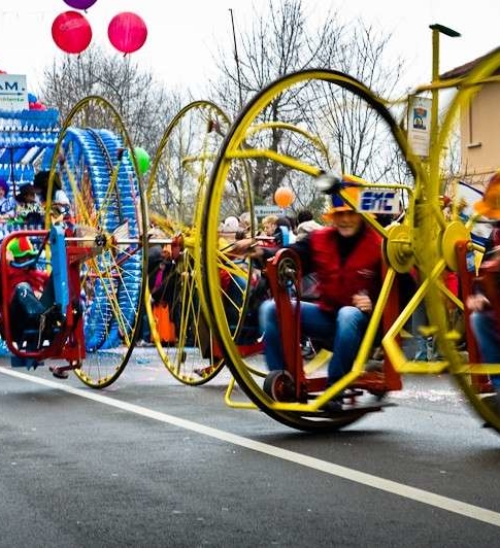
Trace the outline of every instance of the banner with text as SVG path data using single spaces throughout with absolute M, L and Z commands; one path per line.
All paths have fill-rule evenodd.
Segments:
M 19 111 L 29 108 L 28 99 L 27 83 L 25 75 L 0 74 L 0 110 L 7 111 Z

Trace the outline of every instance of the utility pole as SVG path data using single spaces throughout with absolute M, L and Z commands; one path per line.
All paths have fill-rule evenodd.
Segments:
M 240 66 L 237 47 L 237 43 L 234 22 L 233 11 L 230 7 L 229 9 L 231 20 L 232 31 L 234 47 L 234 56 L 236 65 L 237 77 L 239 96 L 239 105 L 240 111 L 243 107 L 243 103 L 242 90 L 241 79 Z

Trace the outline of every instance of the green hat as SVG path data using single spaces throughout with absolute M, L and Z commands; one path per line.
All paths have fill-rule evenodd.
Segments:
M 21 236 L 10 241 L 7 247 L 8 251 L 13 255 L 14 259 L 22 258 L 28 256 L 32 257 L 37 255 L 37 251 L 33 247 L 31 241 L 25 236 Z

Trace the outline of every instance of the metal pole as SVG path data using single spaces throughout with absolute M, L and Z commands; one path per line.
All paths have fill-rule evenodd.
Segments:
M 233 37 L 234 49 L 234 54 L 236 66 L 237 73 L 237 77 L 239 96 L 239 107 L 241 111 L 243 104 L 241 77 L 239 59 L 238 54 L 236 37 L 233 13 L 233 9 L 229 8 L 231 19 L 232 33 Z
M 436 146 L 439 129 L 439 88 L 438 84 L 440 80 L 439 75 L 440 47 L 440 34 L 444 34 L 450 37 L 460 37 L 460 33 L 454 30 L 439 24 L 433 24 L 428 27 L 432 30 L 432 93 L 431 120 L 429 166 L 429 174 L 431 182 L 431 188 L 440 188 L 433 183 L 440 178 L 440 151 L 436 150 Z
M 439 80 L 440 40 L 440 34 L 439 29 L 435 27 L 431 27 L 432 31 L 432 82 L 433 86 L 431 94 L 432 95 L 431 112 L 430 144 L 429 165 L 429 174 L 431 182 L 431 188 L 436 188 L 434 182 L 439 176 L 439 161 L 440 155 L 436 148 L 437 137 L 439 125 L 438 116 L 439 118 L 439 90 L 434 85 Z

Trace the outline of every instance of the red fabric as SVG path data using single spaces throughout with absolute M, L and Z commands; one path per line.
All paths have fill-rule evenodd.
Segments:
M 264 240 L 264 239 L 258 241 L 260 247 L 269 248 L 274 248 L 278 249 L 278 247 L 274 239 L 270 239 Z
M 323 310 L 332 311 L 344 306 L 352 305 L 352 297 L 357 293 L 367 291 L 373 303 L 377 300 L 381 285 L 382 246 L 382 237 L 368 226 L 354 248 L 342 265 L 335 236 L 337 230 L 333 227 L 311 232 L 312 259 L 314 263 L 313 271 L 317 274 L 319 299 L 318 304 Z
M 9 296 L 9 302 L 10 302 L 17 284 L 24 282 L 28 282 L 35 292 L 42 292 L 50 275 L 48 272 L 35 269 L 16 268 L 9 265 L 9 273 L 8 273 L 11 290 L 11 294 Z
M 459 279 L 457 273 L 446 269 L 443 275 L 444 282 L 447 288 L 457 297 L 459 293 Z
M 221 284 L 221 288 L 225 291 L 227 291 L 231 282 L 231 276 L 227 270 L 223 269 L 219 269 L 219 272 Z

